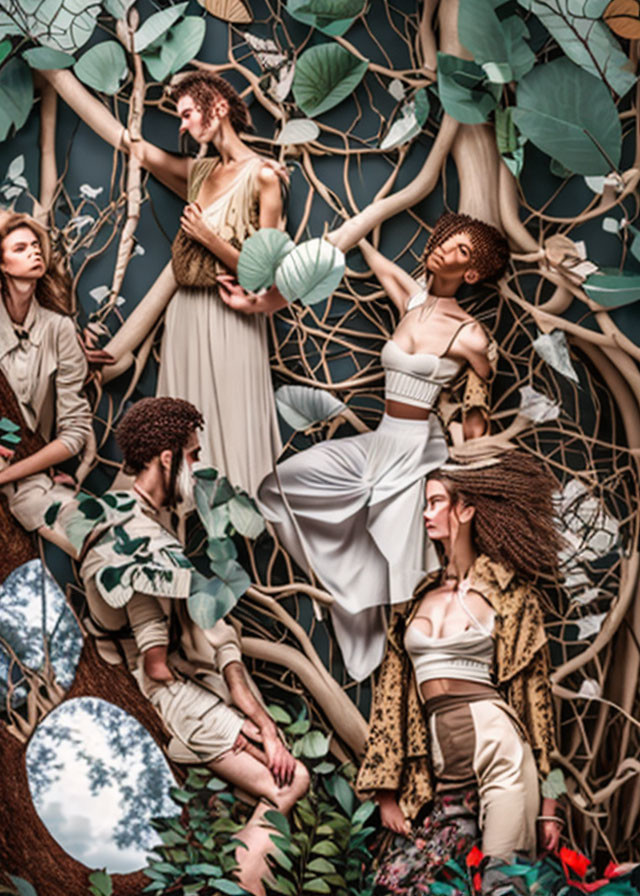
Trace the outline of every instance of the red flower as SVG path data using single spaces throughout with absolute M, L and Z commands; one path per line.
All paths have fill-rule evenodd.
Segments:
M 482 875 L 478 870 L 473 876 L 472 880 L 474 889 L 477 894 L 481 894 L 482 890 Z
M 604 871 L 604 877 L 608 879 L 614 878 L 620 875 L 623 871 L 619 868 L 620 867 L 611 860 Z
M 559 852 L 559 857 L 564 866 L 572 870 L 580 877 L 584 877 L 588 868 L 590 863 L 586 856 L 578 852 L 571 850 L 566 847 L 562 847 Z
M 481 850 L 475 845 L 468 854 L 466 858 L 466 863 L 467 867 L 472 868 L 478 868 L 484 856 Z

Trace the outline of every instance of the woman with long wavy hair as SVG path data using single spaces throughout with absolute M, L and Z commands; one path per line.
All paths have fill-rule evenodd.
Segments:
M 54 480 L 50 474 L 53 468 L 82 453 L 94 449 L 90 406 L 82 391 L 88 368 L 70 312 L 68 279 L 53 255 L 47 231 L 29 215 L 7 211 L 0 213 L 0 414 L 19 426 L 19 442 L 14 453 L 5 452 L 0 469 L 0 491 L 7 501 L 10 511 L 28 532 L 44 527 L 46 509 L 58 500 L 61 505 L 73 498 L 72 489 Z
M 378 868 L 376 893 L 412 896 L 426 892 L 450 860 L 462 861 L 473 845 L 481 845 L 483 854 L 508 862 L 517 852 L 532 857 L 537 849 L 556 850 L 560 831 L 555 800 L 544 798 L 540 812 L 540 780 L 549 774 L 555 749 L 555 733 L 546 638 L 539 598 L 532 584 L 541 572 L 556 577 L 560 539 L 555 528 L 552 495 L 557 484 L 532 457 L 515 453 L 482 465 L 444 468 L 428 477 L 424 518 L 429 537 L 440 547 L 443 563 L 441 572 L 430 577 L 415 599 L 392 618 L 387 649 L 375 691 L 368 741 L 356 784 L 359 791 L 375 793 L 383 824 L 397 835 Z

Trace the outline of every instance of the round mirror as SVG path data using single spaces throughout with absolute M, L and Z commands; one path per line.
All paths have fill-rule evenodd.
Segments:
M 37 728 L 27 748 L 27 768 L 30 791 L 38 814 L 51 834 L 69 855 L 91 868 L 106 867 L 107 871 L 125 873 L 145 866 L 147 852 L 159 839 L 150 824 L 151 817 L 175 813 L 175 805 L 169 797 L 169 789 L 175 782 L 163 754 L 144 727 L 125 711 L 101 699 L 84 697 L 66 701 L 51 712 Z
M 0 586 L 0 701 L 5 704 L 8 696 L 11 706 L 17 706 L 26 699 L 30 681 L 30 672 L 39 672 L 37 687 L 41 688 L 50 682 L 67 689 L 73 681 L 83 642 L 81 633 L 62 591 L 39 559 L 34 559 L 15 569 Z

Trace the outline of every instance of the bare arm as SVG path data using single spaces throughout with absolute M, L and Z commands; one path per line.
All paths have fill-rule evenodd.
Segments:
M 420 291 L 420 285 L 406 272 L 398 265 L 388 259 L 371 245 L 368 241 L 363 239 L 358 244 L 361 251 L 370 268 L 377 278 L 393 303 L 403 315 L 406 311 L 408 303 L 412 296 Z
M 489 381 L 494 371 L 493 350 L 495 346 L 488 337 L 481 325 L 474 323 L 462 329 L 458 349 L 469 363 L 469 368 L 463 400 L 462 426 L 464 440 L 466 441 L 488 435 L 490 430 L 489 411 Z
M 55 439 L 47 445 L 30 455 L 8 466 L 0 471 L 0 485 L 16 482 L 27 477 L 44 471 L 72 457 L 73 453 L 69 449 L 60 439 Z
M 267 758 L 267 764 L 276 782 L 280 785 L 286 785 L 292 782 L 295 769 L 295 761 L 280 739 L 274 722 L 256 699 L 248 685 L 243 664 L 234 661 L 227 664 L 222 671 L 230 691 L 232 701 L 248 718 L 259 729 L 262 742 Z
M 141 166 L 150 172 L 153 176 L 183 199 L 187 199 L 188 178 L 192 160 L 166 152 L 148 141 L 144 140 L 132 140 L 126 130 L 122 142 L 123 148 L 137 159 Z

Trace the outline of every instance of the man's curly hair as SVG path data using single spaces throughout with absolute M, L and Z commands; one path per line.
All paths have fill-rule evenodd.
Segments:
M 180 98 L 186 95 L 190 96 L 202 113 L 204 125 L 208 125 L 212 116 L 214 103 L 220 99 L 226 100 L 229 108 L 229 121 L 236 133 L 243 133 L 252 129 L 252 122 L 248 107 L 233 87 L 221 77 L 204 72 L 198 72 L 187 75 L 170 88 L 171 98 L 177 103 Z
M 167 397 L 143 398 L 132 406 L 125 414 L 116 430 L 115 436 L 124 458 L 124 473 L 138 475 L 156 457 L 165 450 L 169 450 L 179 459 L 191 435 L 195 430 L 202 428 L 204 421 L 202 414 L 193 404 L 183 399 Z
M 472 247 L 471 265 L 478 273 L 480 281 L 499 279 L 505 272 L 509 259 L 509 248 L 505 237 L 494 227 L 469 215 L 447 212 L 438 219 L 428 240 L 422 258 L 426 270 L 427 259 L 431 252 L 457 233 L 464 232 L 468 234 Z

